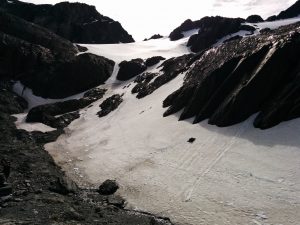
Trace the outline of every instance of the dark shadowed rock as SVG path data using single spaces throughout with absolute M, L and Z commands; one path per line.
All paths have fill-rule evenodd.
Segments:
M 150 40 L 163 38 L 163 36 L 159 34 L 156 34 L 147 39 L 146 37 L 143 41 L 147 41 Z
M 42 105 L 32 108 L 29 112 L 26 118 L 26 122 L 38 122 L 43 123 L 54 128 L 63 128 L 69 125 L 72 121 L 80 117 L 78 110 L 79 110 L 102 98 L 107 90 L 96 88 L 85 93 L 83 98 L 79 99 L 68 100 L 66 101 L 49 104 Z
M 138 59 L 133 59 L 129 61 L 123 61 L 119 64 L 120 68 L 118 73 L 117 75 L 117 79 L 123 81 L 129 80 L 130 79 L 145 71 L 147 68 L 145 64 L 143 59 L 137 58 Z
M 134 42 L 133 38 L 123 28 L 120 23 L 108 17 L 104 16 L 97 12 L 96 7 L 81 3 L 76 3 L 62 2 L 55 5 L 44 4 L 42 5 L 38 5 L 12 0 L 13 4 L 9 3 L 2 3 L 0 6 L 3 10 L 29 21 L 44 27 L 61 36 L 75 43 L 96 43 L 100 44 L 113 43 L 118 43 L 120 42 L 125 43 Z
M 267 34 L 272 31 L 271 30 L 270 28 L 263 28 L 265 29 L 261 29 L 259 32 L 262 34 Z
M 185 21 L 177 28 L 170 33 L 169 37 L 171 41 L 175 41 L 180 39 L 184 37 L 183 32 L 198 28 L 198 23 L 197 21 L 193 21 L 189 19 L 188 19 Z
M 11 85 L 7 86 L 8 87 L 3 87 L 3 84 L 6 82 L 3 82 L 2 85 L 0 83 L 0 112 L 14 114 L 22 113 L 27 107 L 27 102 L 22 98 L 13 92 L 7 91 L 11 89 Z
M 119 188 L 119 186 L 115 180 L 107 180 L 105 181 L 100 185 L 98 190 L 99 194 L 104 195 L 111 195 L 115 193 Z
M 224 41 L 223 43 L 225 43 L 236 40 L 241 40 L 243 37 L 239 35 L 236 35 Z
M 132 89 L 132 93 L 138 93 L 136 97 L 138 98 L 142 98 L 154 92 L 154 91 L 175 78 L 181 73 L 187 70 L 188 68 L 188 64 L 193 57 L 193 54 L 187 54 L 189 55 L 184 55 L 179 57 L 175 57 L 167 60 L 163 62 L 160 66 L 160 71 L 161 75 L 156 73 L 145 73 L 137 77 L 135 81 L 138 84 Z M 155 77 L 155 78 L 151 83 L 150 81 Z
M 49 190 L 63 195 L 66 195 L 70 193 L 76 193 L 74 192 L 78 191 L 78 187 L 75 182 L 72 181 L 72 180 L 67 177 L 63 177 L 61 178 L 57 178 L 57 180 L 51 184 L 51 188 L 50 186 Z
M 296 17 L 300 15 L 300 1 L 298 0 L 294 3 L 294 4 L 287 9 L 279 13 L 280 14 L 276 16 L 272 16 L 267 19 L 267 21 L 271 21 L 290 18 Z
M 300 38 L 299 31 L 300 23 L 283 27 L 269 33 L 245 38 L 240 41 L 235 41 L 229 42 L 213 50 L 208 50 L 194 63 L 192 67 L 186 75 L 184 85 L 165 99 L 163 106 L 169 107 L 164 116 L 169 115 L 183 109 L 180 118 L 182 120 L 196 116 L 195 123 L 208 119 L 210 124 L 221 126 L 229 126 L 241 122 L 245 120 L 255 113 L 260 112 L 254 123 L 255 126 L 263 129 L 271 127 L 283 121 L 295 118 L 300 116 L 300 111 L 297 103 L 300 98 L 298 89 L 300 80 L 299 77 Z
M 193 143 L 194 143 L 196 139 L 197 138 L 188 138 L 190 139 L 186 142 Z
M 218 17 L 205 17 L 200 20 L 196 21 L 186 20 L 182 25 L 171 32 L 170 36 L 169 36 L 171 40 L 175 40 L 179 39 L 183 37 L 183 32 L 194 29 L 199 29 L 198 34 L 193 35 L 190 37 L 187 45 L 190 47 L 193 52 L 198 52 L 205 49 L 209 47 L 223 37 L 230 34 L 235 33 L 243 29 L 242 24 L 246 21 L 241 18 L 228 18 L 222 17 L 216 16 Z
M 265 20 L 267 21 L 271 22 L 269 21 L 273 21 L 277 20 L 277 16 L 275 15 L 273 15 L 269 17 Z
M 252 15 L 248 17 L 247 16 L 246 22 L 251 23 L 256 23 L 263 22 L 264 21 L 261 16 L 257 15 Z
M 165 58 L 161 56 L 156 56 L 146 59 L 145 63 L 147 67 L 150 67 L 155 65 L 159 63 L 160 61 L 165 60 Z
M 53 98 L 63 98 L 90 89 L 103 83 L 109 78 L 113 70 L 114 62 L 103 57 L 87 53 L 76 56 L 78 49 L 70 42 L 56 35 L 45 29 L 30 23 L 11 15 L 7 14 L 0 10 L 0 58 L 4 60 L 0 60 L 0 78 L 19 80 L 26 86 L 30 87 L 36 95 Z
M 119 106 L 123 101 L 122 96 L 118 94 L 116 94 L 104 100 L 99 107 L 101 108 L 101 112 L 100 110 L 97 114 L 99 117 L 103 117 L 107 115 L 111 112 L 117 109 Z

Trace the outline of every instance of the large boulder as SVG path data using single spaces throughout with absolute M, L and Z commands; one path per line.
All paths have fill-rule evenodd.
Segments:
M 87 90 L 104 83 L 111 75 L 113 71 L 114 66 L 114 62 L 106 58 L 88 53 L 84 53 L 76 57 L 71 60 L 61 63 L 52 68 L 54 70 L 48 70 L 40 74 L 33 74 L 27 77 L 21 78 L 22 83 L 29 87 L 33 89 L 35 94 L 43 96 L 48 96 L 52 98 L 62 98 L 76 94 Z
M 88 53 L 81 54 L 77 56 L 78 48 L 69 41 L 56 35 L 48 30 L 6 13 L 0 10 L 0 59 L 0 78 L 19 80 L 28 87 L 33 89 L 34 94 L 49 98 L 62 98 L 82 92 L 102 84 L 111 76 L 114 66 L 114 62 L 106 58 Z
M 117 75 L 117 79 L 123 81 L 129 80 L 130 79 L 145 71 L 147 68 L 143 59 L 137 58 L 138 59 L 133 59 L 129 61 L 123 61 L 119 64 L 120 68 L 118 73 Z
M 263 22 L 264 21 L 261 16 L 257 15 L 252 15 L 248 17 L 247 16 L 246 22 L 251 23 L 256 23 Z
M 55 5 L 44 4 L 42 5 L 36 5 L 15 0 L 12 0 L 11 3 L 2 2 L 0 6 L 3 10 L 29 21 L 44 27 L 72 42 L 77 43 L 117 43 L 121 42 L 125 43 L 134 42 L 132 36 L 128 34 L 126 30 L 124 30 L 120 23 L 108 17 L 101 15 L 94 6 L 81 3 L 76 3 L 62 2 Z
M 181 120 L 189 118 L 195 117 L 195 123 L 208 119 L 210 124 L 212 124 L 223 127 L 239 123 L 245 120 L 255 113 L 260 112 L 254 123 L 255 127 L 265 129 L 273 126 L 283 121 L 295 118 L 300 116 L 300 108 L 298 103 L 300 100 L 300 78 L 299 68 L 300 60 L 300 23 L 292 25 L 286 26 L 266 34 L 262 34 L 245 38 L 242 40 L 231 41 L 214 49 L 214 51 L 208 50 L 197 59 L 187 73 L 183 86 L 166 98 L 164 102 L 164 107 L 169 107 L 164 116 L 183 110 L 180 117 Z
M 151 57 L 147 59 L 146 59 L 145 63 L 147 67 L 150 67 L 155 65 L 159 63 L 160 61 L 165 60 L 165 58 L 161 56 L 154 56 L 152 57 Z

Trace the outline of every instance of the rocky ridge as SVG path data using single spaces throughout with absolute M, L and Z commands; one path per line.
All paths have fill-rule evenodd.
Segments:
M 63 2 L 53 5 L 46 4 L 36 5 L 15 0 L 8 2 L 6 0 L 2 0 L 0 4 L 0 8 L 7 12 L 48 29 L 60 36 L 74 43 L 83 43 L 106 44 L 118 43 L 120 42 L 124 43 L 135 42 L 131 35 L 122 27 L 120 23 L 108 17 L 101 15 L 94 6 L 81 3 L 75 3 Z
M 184 109 L 180 116 L 180 120 L 195 117 L 194 123 L 196 123 L 209 118 L 209 123 L 219 126 L 229 126 L 241 122 L 245 120 L 255 113 L 259 113 L 254 122 L 254 126 L 258 128 L 265 129 L 274 126 L 283 121 L 292 119 L 300 116 L 298 104 L 299 94 L 299 70 L 300 24 L 289 25 L 267 33 L 238 40 L 231 41 L 198 54 L 198 60 L 194 61 L 192 65 L 188 70 L 183 86 L 165 99 L 164 103 L 164 107 L 169 107 L 163 116 L 167 116 Z
M 184 32 L 189 30 L 198 29 L 198 33 L 191 36 L 188 41 L 187 46 L 190 47 L 193 52 L 198 52 L 205 49 L 209 48 L 211 45 L 215 44 L 218 40 L 227 35 L 235 33 L 242 30 L 253 32 L 255 31 L 255 28 L 251 26 L 242 24 L 246 22 L 246 20 L 241 18 L 228 18 L 217 16 L 215 17 L 205 17 L 199 20 L 195 21 L 187 20 L 183 23 L 177 28 L 171 32 L 169 36 L 170 40 L 174 41 L 180 39 L 184 37 Z
M 32 89 L 35 94 L 47 98 L 62 98 L 82 92 L 102 84 L 111 76 L 114 66 L 114 62 L 103 57 L 88 53 L 80 53 L 78 56 L 79 50 L 77 46 L 46 29 L 9 14 L 0 9 L 0 78 L 19 80 L 26 86 Z

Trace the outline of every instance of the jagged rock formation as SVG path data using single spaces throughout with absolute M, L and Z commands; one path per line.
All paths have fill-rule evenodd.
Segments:
M 146 59 L 145 63 L 147 67 L 150 67 L 155 65 L 159 63 L 160 61 L 165 60 L 165 58 L 161 56 L 153 56 L 153 57 Z
M 146 38 L 142 41 L 145 41 L 157 39 L 163 38 L 163 36 L 159 34 L 155 34 L 153 35 L 149 38 L 148 39 Z
M 116 94 L 108 98 L 103 101 L 99 107 L 102 109 L 96 114 L 100 117 L 103 117 L 107 115 L 111 112 L 117 109 L 119 106 L 123 101 L 122 95 Z
M 123 61 L 119 64 L 120 68 L 118 73 L 117 75 L 117 79 L 123 81 L 129 80 L 130 79 L 145 71 L 147 68 L 143 59 L 139 58 L 135 59 L 133 59 L 129 61 Z
M 158 73 L 144 73 L 140 75 L 136 78 L 134 82 L 137 83 L 133 89 L 132 88 L 132 93 L 137 93 L 137 98 L 142 98 L 154 92 L 154 91 L 173 79 L 175 78 L 181 73 L 186 70 L 187 66 L 189 66 L 189 61 L 195 56 L 192 54 L 187 54 L 189 55 L 184 55 L 179 57 L 173 58 L 171 58 L 163 62 L 160 66 L 160 72 L 163 74 L 159 75 Z
M 245 21 L 244 19 L 240 18 L 227 18 L 216 16 L 218 17 L 205 17 L 200 20 L 196 21 L 187 20 L 172 32 L 169 36 L 171 40 L 176 40 L 180 39 L 184 37 L 183 32 L 194 29 L 199 29 L 198 34 L 193 35 L 190 37 L 187 45 L 190 47 L 193 52 L 198 52 L 207 48 L 218 41 L 221 38 L 227 35 L 235 33 L 241 30 L 253 31 L 256 29 L 250 26 L 242 25 Z
M 300 0 L 297 1 L 297 2 L 287 9 L 279 13 L 279 15 L 275 16 L 275 15 L 268 18 L 267 17 L 267 21 L 273 21 L 283 19 L 291 18 L 296 17 L 300 15 Z
M 164 107 L 169 107 L 163 116 L 167 116 L 184 108 L 179 120 L 195 117 L 194 123 L 197 123 L 205 119 L 209 119 L 209 123 L 219 126 L 229 126 L 243 121 L 255 113 L 259 113 L 254 122 L 255 127 L 265 129 L 273 126 L 283 121 L 292 119 L 300 116 L 300 106 L 298 102 L 300 99 L 300 66 L 300 33 L 300 23 L 296 24 L 290 25 L 269 33 L 245 38 L 241 40 L 233 41 L 227 43 L 199 54 L 200 59 L 195 62 L 188 72 L 185 78 L 184 85 L 165 99 L 164 103 Z
M 252 15 L 246 18 L 246 22 L 251 23 L 256 23 L 263 22 L 264 21 L 261 16 L 257 15 Z
M 114 62 L 105 58 L 88 53 L 76 55 L 79 51 L 77 47 L 70 42 L 56 35 L 48 30 L 6 13 L 0 9 L 0 78 L 4 78 L 16 80 L 20 80 L 24 85 L 33 89 L 34 94 L 51 98 L 62 98 L 82 92 L 99 85 L 105 82 L 111 76 L 114 66 Z
M 98 13 L 96 7 L 81 3 L 74 3 L 64 2 L 53 5 L 46 4 L 40 5 L 36 5 L 15 0 L 9 1 L 12 3 L 7 3 L 7 1 L 2 0 L 0 4 L 0 8 L 8 12 L 24 19 L 30 22 L 32 22 L 48 29 L 60 36 L 65 38 L 75 43 L 93 43 L 97 44 L 116 43 L 122 42 L 125 43 L 134 42 L 134 39 L 123 28 L 120 23 Z
M 96 88 L 89 91 L 84 94 L 83 98 L 54 103 L 42 105 L 32 108 L 29 112 L 26 118 L 26 122 L 39 122 L 54 128 L 63 128 L 69 125 L 71 122 L 80 117 L 78 110 L 79 110 L 102 98 L 107 90 L 101 89 Z

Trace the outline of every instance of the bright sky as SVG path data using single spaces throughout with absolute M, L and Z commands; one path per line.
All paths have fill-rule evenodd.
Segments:
M 120 22 L 127 31 L 133 36 L 135 40 L 141 40 L 158 33 L 162 35 L 168 35 L 173 29 L 177 27 L 185 20 L 189 18 L 193 20 L 196 20 L 206 16 L 218 15 L 230 17 L 241 17 L 245 18 L 252 14 L 258 14 L 265 18 L 271 15 L 277 14 L 297 1 L 295 0 L 201 0 L 150 0 L 127 0 L 68 0 L 71 2 L 82 2 L 96 6 L 97 10 L 102 14 Z M 37 4 L 54 4 L 62 1 L 60 0 L 24 0 L 22 1 L 31 2 Z

